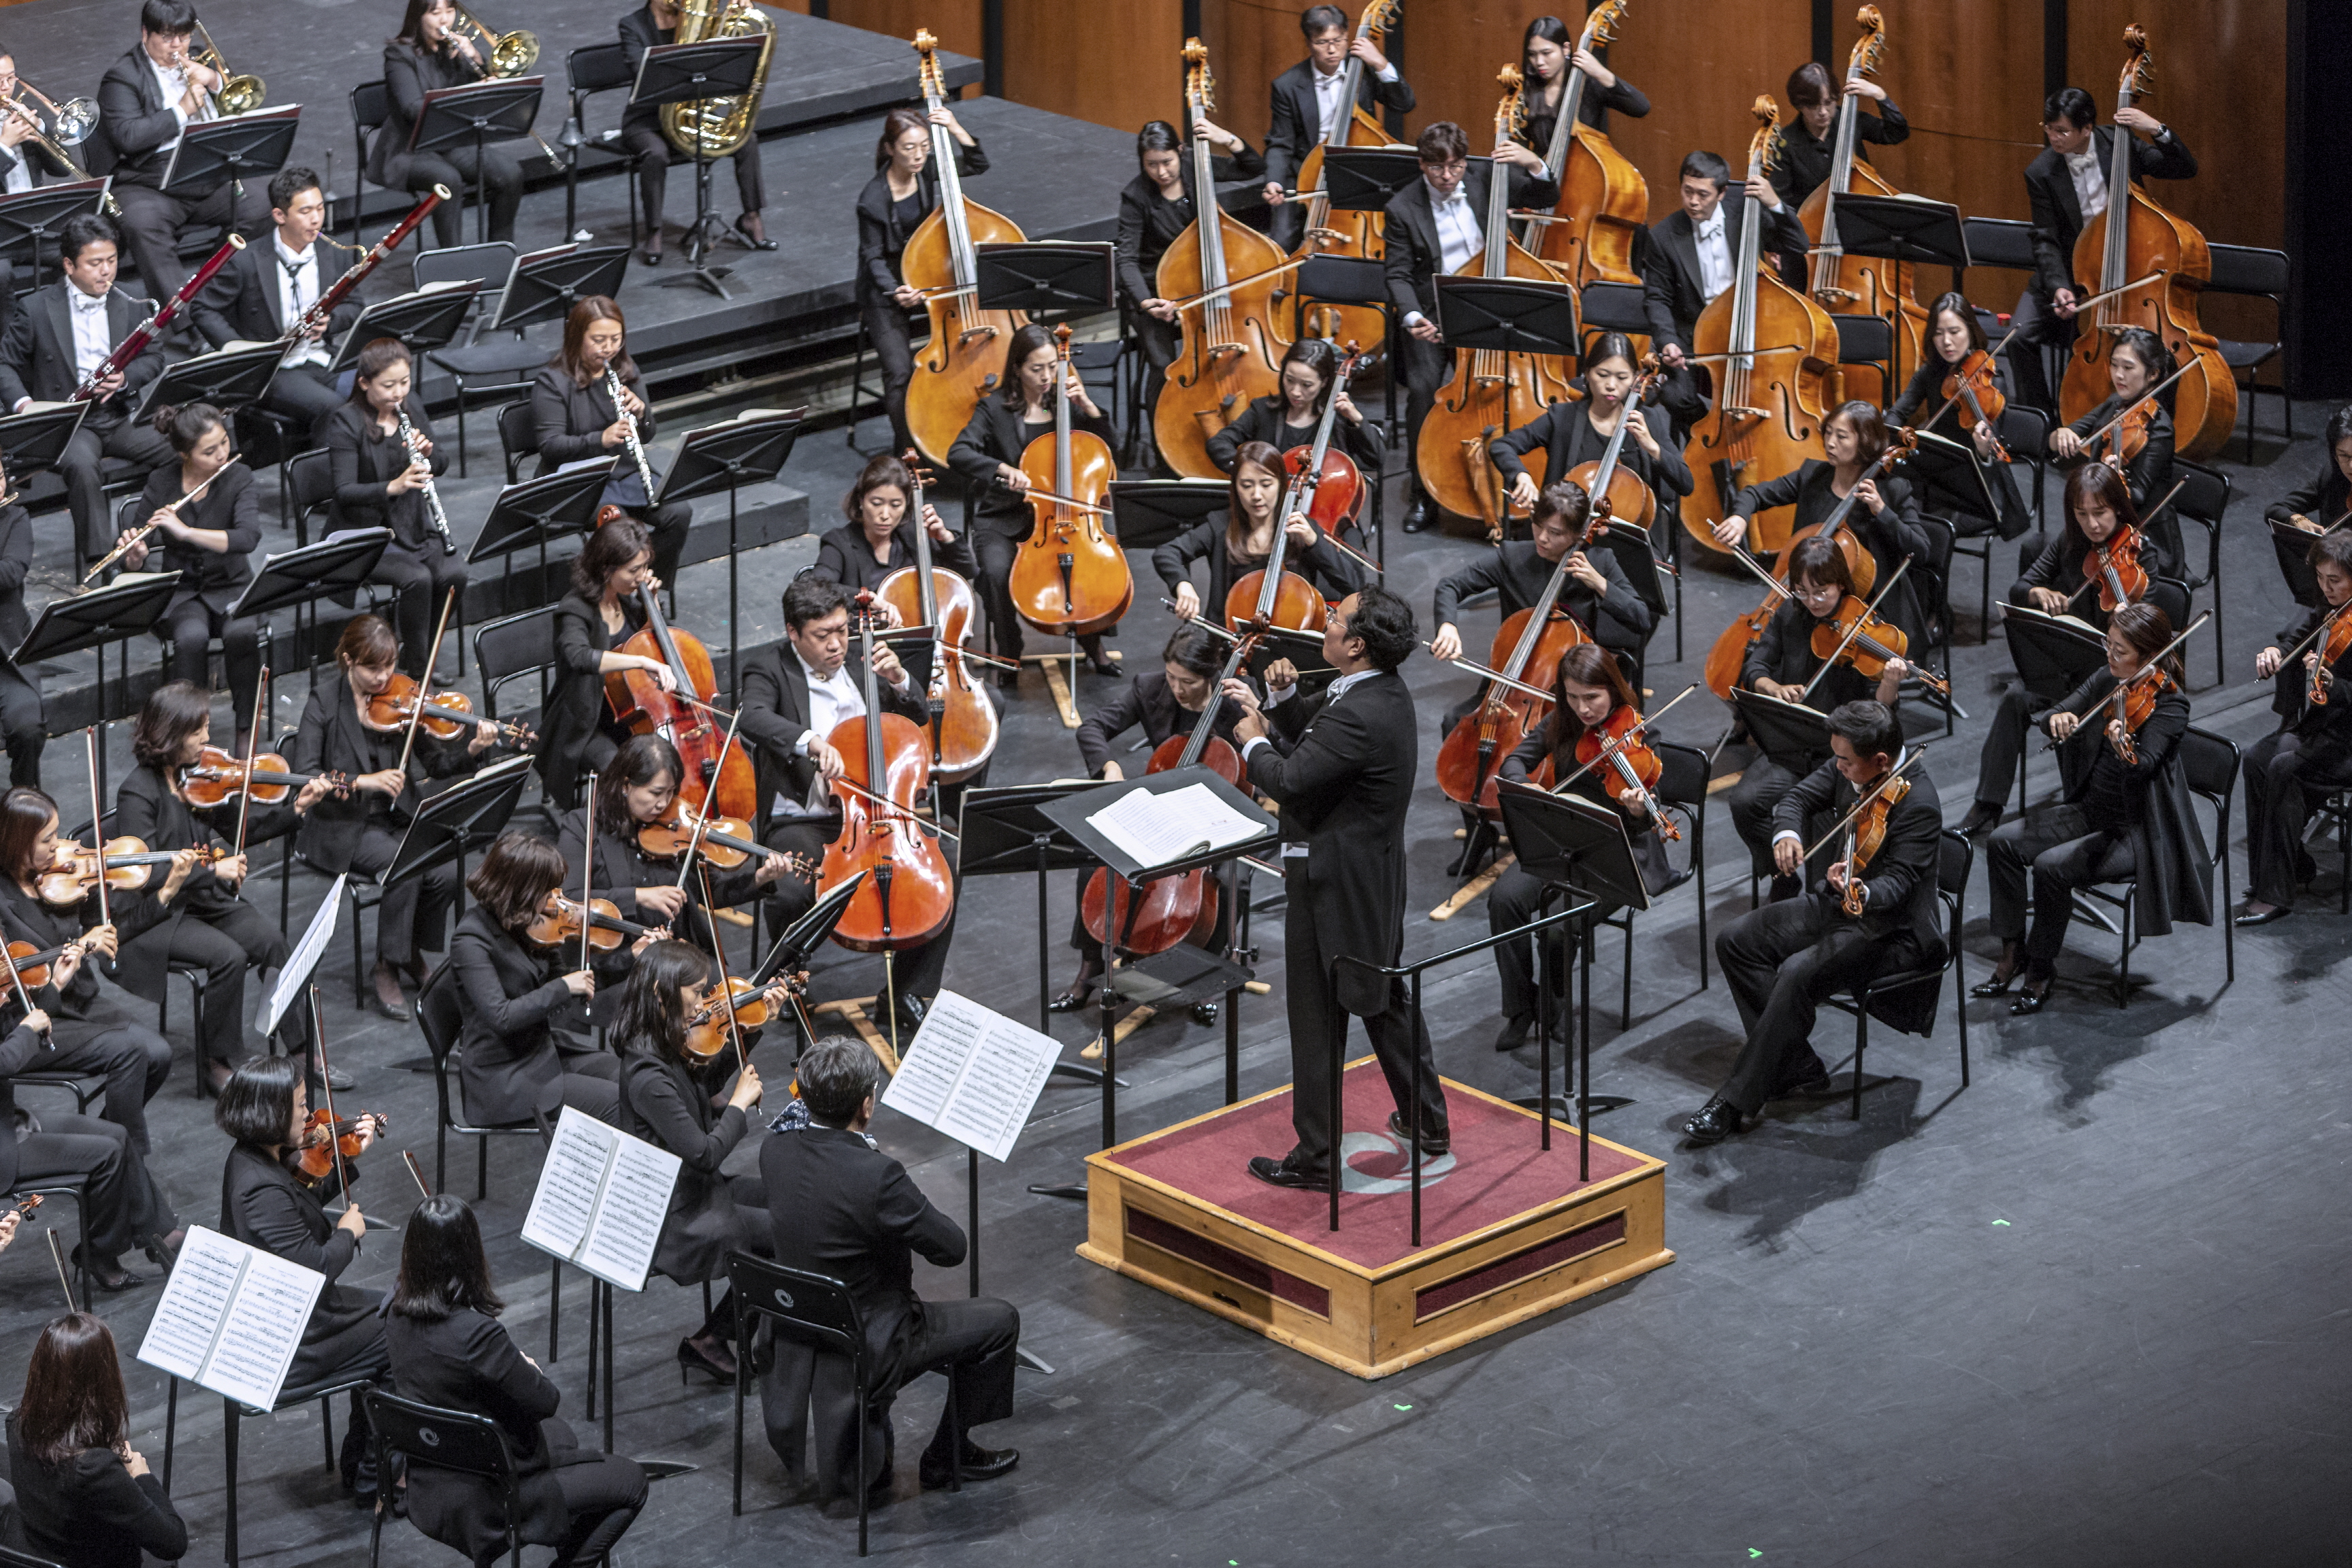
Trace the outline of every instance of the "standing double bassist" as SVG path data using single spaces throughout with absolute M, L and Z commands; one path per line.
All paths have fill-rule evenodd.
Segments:
M 1136 139 L 1139 173 L 1122 189 L 1116 238 L 1118 279 L 1148 368 L 1139 407 L 1155 407 L 1161 383 L 1181 345 L 1178 304 L 1159 296 L 1156 282 L 1160 262 L 1171 246 L 1196 221 L 1196 194 L 1183 136 L 1170 121 L 1155 120 L 1143 125 Z M 1192 135 L 1206 138 L 1221 150 L 1212 162 L 1216 181 L 1254 178 L 1265 172 L 1265 161 L 1239 137 L 1202 119 L 1193 123 Z
M 1608 111 L 1636 119 L 1648 116 L 1652 107 L 1646 96 L 1580 44 L 1577 36 L 1559 17 L 1547 15 L 1531 19 L 1523 34 L 1522 68 L 1527 86 L 1525 120 L 1519 138 L 1538 154 L 1550 147 L 1570 69 L 1582 72 L 1590 82 L 1577 105 L 1580 122 L 1598 128 Z
M 905 407 L 915 361 L 907 312 L 920 308 L 923 295 L 901 279 L 901 259 L 908 242 L 940 201 L 940 178 L 931 166 L 934 125 L 949 133 L 959 178 L 984 174 L 990 162 L 978 142 L 945 107 L 928 111 L 898 107 L 886 115 L 875 155 L 875 172 L 855 203 L 858 232 L 857 307 L 861 324 L 882 368 L 885 408 L 891 426 L 893 453 L 915 447 Z
M 1400 115 L 1411 112 L 1417 103 L 1413 91 L 1369 37 L 1351 37 L 1346 14 L 1334 5 L 1316 5 L 1301 13 L 1300 25 L 1309 57 L 1279 74 L 1271 85 L 1271 117 L 1266 144 L 1265 196 L 1274 214 L 1269 233 L 1286 250 L 1296 250 L 1303 237 L 1305 207 L 1285 196 L 1311 148 L 1322 143 L 1345 142 L 1348 122 L 1358 109 L 1385 108 Z M 1345 101 L 1349 58 L 1360 62 L 1353 102 Z

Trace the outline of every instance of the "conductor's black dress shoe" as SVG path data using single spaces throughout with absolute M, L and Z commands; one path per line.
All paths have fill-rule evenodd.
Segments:
M 1704 1108 L 1685 1125 L 1684 1131 L 1688 1141 L 1695 1145 L 1709 1145 L 1743 1131 L 1744 1117 L 1739 1110 L 1718 1097 L 1709 1100 Z
M 1255 1156 L 1248 1162 L 1247 1171 L 1255 1178 L 1269 1184 L 1297 1190 L 1326 1191 L 1329 1184 L 1328 1173 L 1293 1163 L 1288 1155 L 1279 1160 L 1265 1156 Z

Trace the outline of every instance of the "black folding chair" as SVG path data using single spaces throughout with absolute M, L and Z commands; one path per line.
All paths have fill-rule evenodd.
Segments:
M 584 107 L 596 93 L 632 89 L 636 77 L 625 46 L 616 41 L 574 47 L 565 57 L 569 92 L 569 115 L 560 139 L 565 152 L 566 201 L 565 236 L 577 232 L 577 196 L 580 157 L 591 150 L 615 161 L 626 170 L 632 245 L 639 240 L 639 213 L 635 176 L 642 158 L 618 142 L 617 128 L 592 139 L 584 129 Z
M 2210 586 L 2217 682 L 2228 680 L 2225 644 L 2225 599 L 2221 581 L 2223 554 L 2220 548 L 2223 518 L 2232 497 L 2232 483 L 2228 475 L 2189 459 L 2175 458 L 2174 477 L 2180 485 L 2170 510 L 2180 522 L 2198 524 L 2207 534 L 2204 567 L 2201 573 L 2190 569 L 2185 529 L 2175 527 L 2181 542 L 2181 571 L 2189 590 Z
M 1869 1043 L 1870 1008 L 1874 999 L 1901 990 L 1938 984 L 1948 967 L 1955 993 L 1955 1013 L 1958 1029 L 1961 1088 L 1970 1085 L 1966 987 L 1962 968 L 1963 905 L 1973 858 L 1972 842 L 1954 830 L 1947 829 L 1940 834 L 1937 871 L 1938 895 L 1946 907 L 1948 933 L 1946 960 L 1937 965 L 1894 972 L 1860 984 L 1826 999 L 1828 1005 L 1853 1016 L 1856 1027 L 1850 1118 L 1859 1121 L 1864 1087 L 1864 1056 Z
M 224 1437 L 226 1502 L 225 1560 L 233 1566 L 239 1561 L 237 1493 L 241 1422 L 245 1415 L 273 1415 L 300 1408 L 314 1400 L 320 1404 L 326 1469 L 335 1471 L 338 1462 L 334 1438 L 332 1400 L 336 1395 L 376 1388 L 373 1378 L 357 1377 L 282 1389 L 277 1402 L 266 1412 L 243 1405 L 239 1401 L 224 1397 Z M 180 1378 L 169 1378 L 163 1484 L 168 1493 L 172 1487 Z M 378 1476 L 386 1474 L 379 1465 Z
M 2260 368 L 2280 355 L 2281 344 L 2277 336 L 2290 280 L 2290 258 L 2283 250 L 2210 243 L 2210 273 L 2203 291 L 2267 299 L 2273 307 L 2274 338 L 2267 342 L 2221 340 L 2217 350 L 2246 395 L 2245 460 L 2252 463 L 2255 408 Z M 2293 443 L 2292 402 L 2282 382 L 2278 391 L 2285 442 Z
M 2191 725 L 2179 741 L 2180 757 L 2189 791 L 2215 810 L 2211 844 L 2223 887 L 2213 921 L 2221 927 L 2225 948 L 2225 979 L 2234 983 L 2234 923 L 2231 916 L 2233 895 L 2229 850 L 2231 805 L 2239 774 L 2240 752 L 2232 742 Z M 2142 939 L 2135 930 L 2137 877 L 2111 884 L 2078 888 L 2075 896 L 2076 911 L 2117 936 L 2120 945 L 2114 984 L 2118 1009 L 2126 1008 L 2130 998 L 2129 957 Z
M 406 1455 L 412 1464 L 426 1464 L 476 1475 L 492 1482 L 500 1491 L 509 1568 L 521 1568 L 520 1523 L 524 1514 L 520 1477 L 497 1424 L 487 1415 L 442 1408 L 406 1399 L 373 1388 L 362 1396 L 373 1431 L 379 1479 L 388 1486 L 394 1454 Z M 381 1563 L 381 1531 L 391 1510 L 380 1504 L 373 1515 L 369 1559 L 371 1568 Z

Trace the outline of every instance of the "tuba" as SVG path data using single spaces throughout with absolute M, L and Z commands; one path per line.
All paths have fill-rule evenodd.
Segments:
M 684 154 L 711 160 L 732 154 L 754 134 L 757 109 L 763 94 L 773 47 L 774 25 L 749 0 L 683 0 L 674 42 L 685 43 L 761 35 L 763 41 L 752 92 L 742 98 L 727 97 L 664 105 L 659 110 L 661 128 L 670 143 Z

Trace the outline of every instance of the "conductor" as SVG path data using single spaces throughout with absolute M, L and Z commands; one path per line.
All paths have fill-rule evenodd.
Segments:
M 1392 965 L 1401 952 L 1406 893 L 1405 819 L 1418 769 L 1413 700 L 1397 670 L 1415 644 L 1418 627 L 1409 604 L 1383 588 L 1371 585 L 1348 596 L 1333 610 L 1324 631 L 1323 656 L 1339 672 L 1318 704 L 1297 698 L 1293 683 L 1271 687 L 1272 723 L 1245 682 L 1228 681 L 1224 694 L 1243 710 L 1234 729 L 1251 785 L 1280 804 L 1287 879 L 1285 974 L 1293 1058 L 1295 1147 L 1282 1158 L 1253 1157 L 1251 1174 L 1276 1186 L 1320 1189 L 1330 1181 L 1332 1062 L 1350 1013 L 1361 1016 L 1397 1106 L 1389 1130 L 1402 1142 L 1417 1058 L 1422 1093 L 1419 1136 L 1425 1157 L 1450 1150 L 1446 1108 L 1425 1026 L 1411 1013 L 1402 982 L 1332 967 L 1342 955 Z

